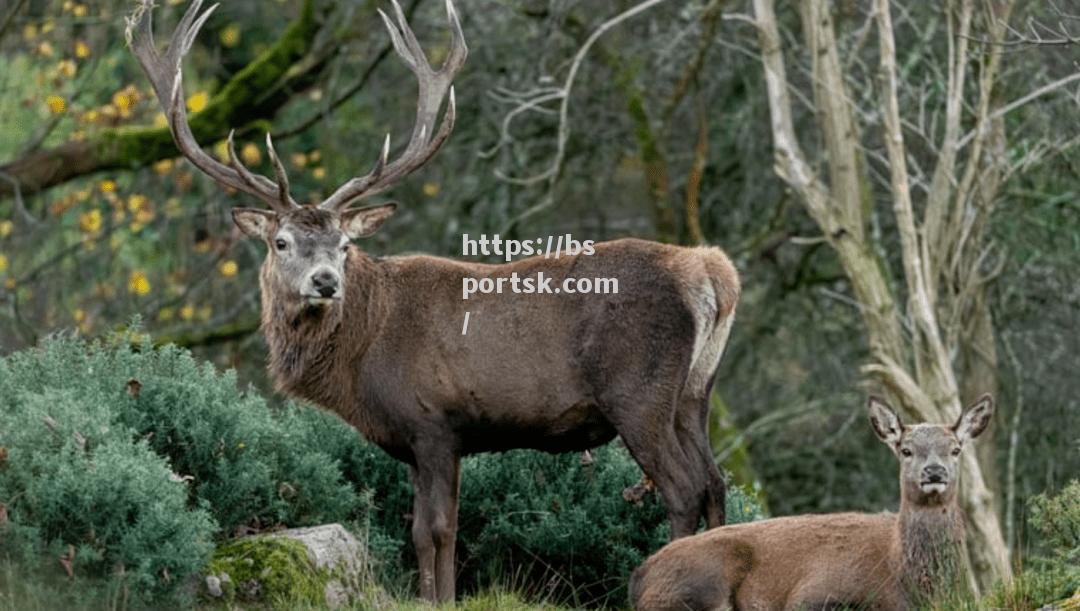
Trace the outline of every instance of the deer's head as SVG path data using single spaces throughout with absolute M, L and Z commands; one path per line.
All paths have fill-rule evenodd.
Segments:
M 263 290 L 294 310 L 317 308 L 339 308 L 345 294 L 345 265 L 351 240 L 371 235 L 395 211 L 394 203 L 351 209 L 352 203 L 383 191 L 430 160 L 452 132 L 456 110 L 452 80 L 464 63 L 467 52 L 461 25 L 451 0 L 445 2 L 452 35 L 445 62 L 439 70 L 432 69 L 397 0 L 392 0 L 395 20 L 379 10 L 397 53 L 416 76 L 419 86 L 416 120 L 410 140 L 398 157 L 390 162 L 390 138 L 388 134 L 378 160 L 370 173 L 347 181 L 328 198 L 319 204 L 302 206 L 293 199 L 286 172 L 267 134 L 267 152 L 274 170 L 274 179 L 252 173 L 240 162 L 235 150 L 233 132 L 228 137 L 229 160 L 226 165 L 205 152 L 197 143 L 187 120 L 183 90 L 181 63 L 199 31 L 217 5 L 200 13 L 202 0 L 192 0 L 163 53 L 158 52 L 153 41 L 152 0 L 142 0 L 127 24 L 128 43 L 151 81 L 179 151 L 199 169 L 224 186 L 253 196 L 265 202 L 270 209 L 234 208 L 232 218 L 245 235 L 263 240 L 268 249 L 261 279 Z M 448 97 L 445 117 L 436 131 L 439 109 Z
M 870 423 L 876 435 L 893 450 L 900 461 L 900 479 L 902 498 L 919 505 L 936 505 L 950 503 L 956 496 L 961 455 L 969 441 L 977 437 L 987 428 L 993 413 L 993 401 L 991 395 L 984 395 L 963 412 L 954 425 L 922 424 L 904 425 L 891 407 L 880 398 L 871 397 L 869 401 Z

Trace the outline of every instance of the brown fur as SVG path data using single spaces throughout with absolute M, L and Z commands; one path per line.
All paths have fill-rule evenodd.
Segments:
M 629 585 L 634 608 L 643 611 L 826 609 L 838 607 L 891 610 L 910 609 L 965 588 L 966 568 L 963 551 L 964 526 L 956 498 L 956 475 L 943 475 L 942 489 L 926 490 L 918 482 L 928 470 L 948 473 L 950 453 L 967 438 L 977 436 L 985 426 L 992 405 L 986 397 L 966 412 L 955 427 L 920 425 L 904 427 L 892 412 L 872 412 L 875 431 L 902 457 L 901 502 L 899 515 L 847 513 L 785 517 L 719 528 L 673 542 L 661 549 L 636 570 Z M 962 424 L 971 428 L 958 432 Z
M 337 412 L 371 441 L 410 466 L 416 493 L 413 515 L 413 536 L 420 565 L 421 591 L 426 598 L 453 600 L 459 458 L 467 454 L 524 447 L 556 452 L 588 449 L 620 436 L 665 499 L 675 537 L 693 533 L 703 514 L 709 527 L 723 524 L 724 483 L 709 451 L 707 435 L 708 393 L 740 292 L 737 274 L 727 257 L 717 248 L 684 248 L 630 239 L 598 244 L 594 256 L 535 257 L 504 265 L 484 265 L 420 255 L 376 259 L 351 246 L 344 264 L 344 299 L 324 307 L 311 307 L 284 287 L 272 247 L 261 274 L 262 328 L 270 348 L 269 369 L 279 389 Z M 477 294 L 462 300 L 462 277 L 531 276 L 541 271 L 558 285 L 564 277 L 619 279 L 618 295 Z M 334 228 L 333 213 L 308 209 L 277 219 L 264 231 L 269 243 L 281 222 L 295 235 L 324 233 Z M 465 311 L 471 312 L 467 336 L 461 332 Z

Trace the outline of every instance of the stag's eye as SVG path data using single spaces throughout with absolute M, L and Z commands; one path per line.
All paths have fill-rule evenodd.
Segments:
M 284 251 L 287 247 L 287 243 L 284 239 L 278 238 L 275 242 L 276 249 L 280 251 Z
M 906 457 L 910 457 L 913 455 L 911 451 L 912 450 L 910 450 L 906 448 L 902 448 L 901 451 L 902 456 Z
M 961 452 L 961 448 L 957 447 L 951 451 L 952 456 L 959 456 Z

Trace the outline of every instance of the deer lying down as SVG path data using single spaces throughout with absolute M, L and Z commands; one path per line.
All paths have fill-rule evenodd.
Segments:
M 893 609 L 917 608 L 926 602 L 966 588 L 966 558 L 963 551 L 964 528 L 957 498 L 959 456 L 967 442 L 981 434 L 991 420 L 993 399 L 986 394 L 966 410 L 953 426 L 925 424 L 905 426 L 889 406 L 876 397 L 869 400 L 870 421 L 875 434 L 894 451 L 900 461 L 901 504 L 899 514 L 846 513 L 785 517 L 719 528 L 669 543 L 634 572 L 630 586 L 633 608 L 644 611 L 824 609 L 828 608 Z

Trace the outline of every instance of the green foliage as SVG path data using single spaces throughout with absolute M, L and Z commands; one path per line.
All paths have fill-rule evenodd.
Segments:
M 1024 570 L 1012 583 L 1002 586 L 992 593 L 988 600 L 989 608 L 1020 609 L 1032 609 L 1070 597 L 1080 592 L 1080 480 L 1073 480 L 1056 495 L 1038 494 L 1029 501 L 1030 523 L 1041 534 L 1041 541 L 1049 552 L 1048 556 L 1028 558 Z
M 185 576 L 200 569 L 210 552 L 214 521 L 201 503 L 190 503 L 186 485 L 174 478 L 167 460 L 153 452 L 146 442 L 118 423 L 110 409 L 110 399 L 98 389 L 71 384 L 52 386 L 36 384 L 45 377 L 33 374 L 61 364 L 80 348 L 73 342 L 50 342 L 42 350 L 18 354 L 0 362 L 0 444 L 8 453 L 0 473 L 0 501 L 7 506 L 8 520 L 0 537 L 3 546 L 20 558 L 31 558 L 42 552 L 65 559 L 74 573 L 94 576 L 115 575 L 134 592 L 156 595 L 171 591 Z
M 74 545 L 73 571 L 102 576 L 121 568 L 128 582 L 153 595 L 169 591 L 187 575 L 202 568 L 209 555 L 214 532 L 232 533 L 238 526 L 303 525 L 364 518 L 371 503 L 342 478 L 340 463 L 324 452 L 309 409 L 290 407 L 274 413 L 259 396 L 238 391 L 233 373 L 220 374 L 177 348 L 131 350 L 125 342 L 98 345 L 60 336 L 43 342 L 40 348 L 17 353 L 0 362 L 0 444 L 8 453 L 0 476 L 0 500 L 10 512 L 3 544 L 26 558 L 45 550 L 57 555 Z M 355 433 L 338 421 L 339 435 L 352 434 L 354 446 L 360 443 Z
M 1080 566 L 1080 480 L 1072 480 L 1059 494 L 1052 496 L 1041 494 L 1033 497 L 1029 503 L 1031 512 L 1030 519 L 1032 525 L 1042 533 L 1045 543 L 1051 547 L 1055 555 L 1066 563 Z

